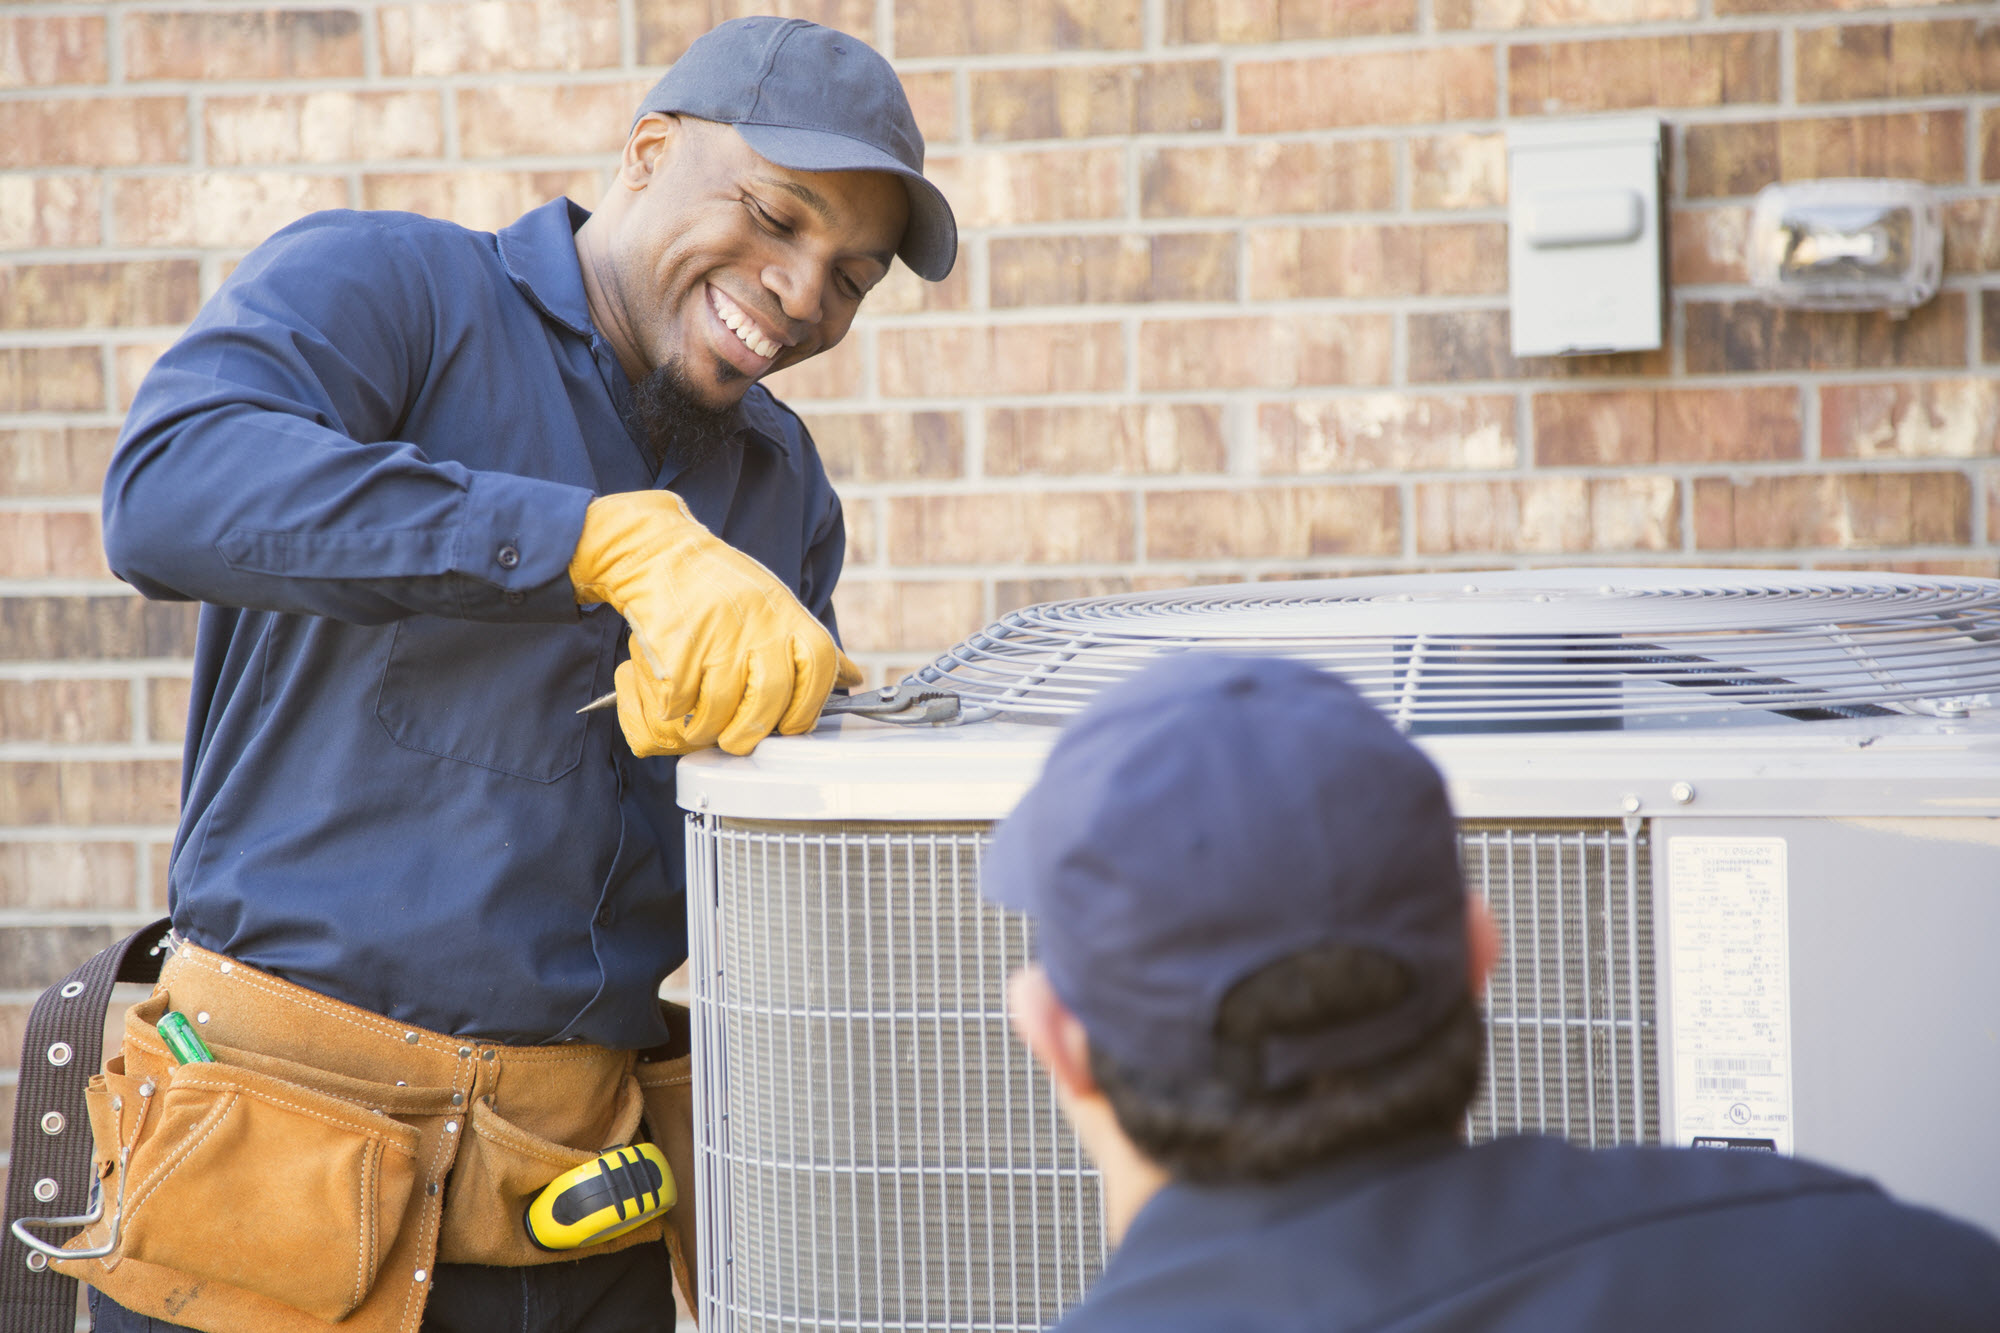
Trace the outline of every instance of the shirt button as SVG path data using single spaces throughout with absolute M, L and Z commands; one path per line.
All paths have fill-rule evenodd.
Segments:
M 499 548 L 496 557 L 497 561 L 503 568 L 511 569 L 519 565 L 520 555 L 518 550 L 514 545 L 508 544 Z
M 505 602 L 509 605 L 517 606 L 521 604 L 525 601 L 525 593 L 518 591 L 511 591 L 505 594 Z
M 596 914 L 594 918 L 595 924 L 600 927 L 609 927 L 613 918 L 613 913 L 609 907 L 603 907 Z

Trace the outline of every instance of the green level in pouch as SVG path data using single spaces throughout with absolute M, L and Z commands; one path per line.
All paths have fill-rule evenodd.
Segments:
M 178 1063 L 182 1065 L 214 1061 L 214 1056 L 186 1017 L 178 1011 L 169 1011 L 155 1026 Z
M 524 1219 L 531 1242 L 545 1250 L 569 1250 L 601 1242 L 631 1231 L 672 1208 L 676 1201 L 675 1183 L 663 1153 L 652 1143 L 639 1143 L 605 1151 L 592 1160 L 565 1172 L 540 1192 L 527 1206 Z

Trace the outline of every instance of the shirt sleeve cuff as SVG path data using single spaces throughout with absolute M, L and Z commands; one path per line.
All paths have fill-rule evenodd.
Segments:
M 466 578 L 464 615 L 472 619 L 571 620 L 578 614 L 568 570 L 593 492 L 581 487 L 504 473 L 474 473 L 454 555 L 454 570 Z

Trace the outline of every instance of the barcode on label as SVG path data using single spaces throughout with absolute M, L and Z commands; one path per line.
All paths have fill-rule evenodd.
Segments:
M 1695 1081 L 1699 1091 L 1724 1091 L 1737 1092 L 1746 1091 L 1749 1086 L 1749 1079 L 1740 1077 L 1698 1077 Z
M 1698 1072 L 1719 1073 L 1757 1073 L 1766 1074 L 1774 1072 L 1774 1062 L 1771 1058 L 1733 1057 L 1697 1057 L 1695 1063 Z

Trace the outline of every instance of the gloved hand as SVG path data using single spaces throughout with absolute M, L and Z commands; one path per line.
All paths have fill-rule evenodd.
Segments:
M 748 754 L 772 729 L 795 735 L 810 728 L 834 684 L 858 685 L 862 673 L 836 646 L 828 632 L 780 581 L 758 562 L 707 532 L 672 491 L 654 490 L 613 494 L 591 501 L 569 570 L 578 603 L 608 603 L 623 616 L 631 632 L 631 657 L 615 674 L 620 726 L 635 755 L 683 754 L 717 743 L 733 754 Z

